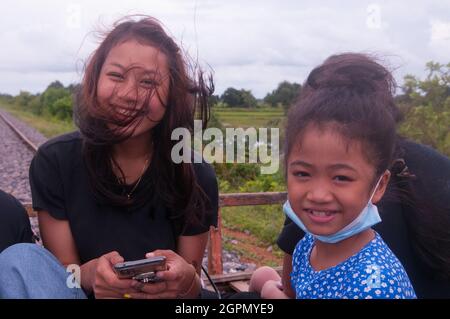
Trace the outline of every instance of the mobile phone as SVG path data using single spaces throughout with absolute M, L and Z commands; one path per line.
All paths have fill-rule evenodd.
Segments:
M 114 265 L 114 270 L 120 279 L 132 279 L 137 280 L 144 283 L 155 282 L 159 281 L 159 278 L 156 277 L 156 271 L 162 271 L 167 269 L 165 256 L 158 256 L 139 260 L 125 262 Z

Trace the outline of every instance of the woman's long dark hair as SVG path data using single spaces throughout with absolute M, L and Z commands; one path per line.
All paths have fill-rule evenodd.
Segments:
M 171 158 L 171 150 L 177 141 L 172 141 L 171 135 L 174 128 L 183 127 L 192 130 L 195 116 L 199 115 L 205 128 L 209 117 L 208 98 L 214 90 L 212 78 L 204 79 L 204 73 L 193 64 L 187 65 L 187 59 L 179 47 L 163 28 L 160 22 L 151 17 L 145 16 L 136 21 L 132 16 L 116 23 L 112 31 L 106 34 L 98 49 L 92 54 L 86 66 L 82 83 L 76 97 L 75 120 L 83 138 L 83 158 L 88 171 L 90 183 L 97 198 L 110 204 L 124 207 L 144 204 L 151 196 L 155 196 L 169 209 L 172 218 L 183 225 L 198 222 L 208 205 L 208 201 L 203 191 L 197 182 L 192 164 L 188 163 L 174 164 Z M 151 170 L 152 178 L 141 180 L 140 190 L 130 202 L 125 195 L 117 192 L 118 180 L 113 172 L 112 149 L 113 145 L 129 138 L 132 133 L 122 134 L 121 128 L 129 126 L 136 127 L 145 115 L 152 116 L 136 108 L 126 120 L 118 120 L 107 112 L 115 112 L 99 105 L 97 90 L 101 69 L 111 49 L 128 40 L 135 40 L 141 43 L 155 47 L 166 56 L 170 73 L 168 99 L 164 106 L 166 110 L 162 119 L 152 130 L 152 149 Z M 145 104 L 156 90 L 148 90 Z
M 439 277 L 450 279 L 450 210 L 429 201 L 431 196 L 418 187 L 414 180 L 422 177 L 408 170 L 402 158 L 405 154 L 402 145 L 403 138 L 396 134 L 396 125 L 402 120 L 402 116 L 394 101 L 395 82 L 390 72 L 373 58 L 367 55 L 354 53 L 346 53 L 329 57 L 323 64 L 313 70 L 308 77 L 295 105 L 291 108 L 286 129 L 285 150 L 285 168 L 290 151 L 307 126 L 312 123 L 320 127 L 332 123 L 346 138 L 362 142 L 366 157 L 376 168 L 376 178 L 388 168 L 392 171 L 388 189 L 398 197 L 403 205 L 410 208 L 404 216 L 413 246 L 421 260 L 437 273 Z

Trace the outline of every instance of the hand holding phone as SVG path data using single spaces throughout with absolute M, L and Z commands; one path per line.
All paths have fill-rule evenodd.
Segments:
M 167 269 L 166 260 L 166 256 L 158 256 L 150 258 L 120 263 L 114 265 L 114 270 L 120 279 L 133 279 L 144 283 L 155 282 L 160 280 L 156 277 L 156 273 Z

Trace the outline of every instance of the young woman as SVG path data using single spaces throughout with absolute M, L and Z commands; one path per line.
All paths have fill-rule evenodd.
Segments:
M 192 298 L 200 295 L 200 269 L 210 226 L 215 226 L 217 221 L 218 193 L 216 178 L 212 167 L 207 164 L 174 163 L 171 158 L 171 150 L 176 141 L 171 140 L 171 131 L 178 127 L 192 128 L 195 114 L 199 114 L 206 125 L 208 114 L 207 99 L 212 90 L 207 85 L 201 72 L 188 69 L 188 63 L 180 48 L 155 19 L 146 16 L 140 20 L 128 19 L 116 24 L 89 59 L 76 103 L 75 116 L 79 131 L 58 137 L 41 146 L 30 167 L 30 179 L 34 209 L 38 212 L 40 229 L 44 245 L 63 265 L 81 265 L 81 287 L 85 294 L 101 298 Z M 119 279 L 112 266 L 120 262 L 146 258 L 148 253 L 167 256 L 168 271 L 158 271 L 159 283 L 146 284 L 130 279 Z M 57 290 L 51 296 L 67 296 Z M 10 264 L 10 269 L 19 266 Z

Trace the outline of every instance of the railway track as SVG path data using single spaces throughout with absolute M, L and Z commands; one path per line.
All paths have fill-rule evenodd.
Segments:
M 25 136 L 10 120 L 6 118 L 4 114 L 0 113 L 0 117 L 11 129 L 21 140 L 33 153 L 33 154 L 37 152 L 38 148 L 38 147 Z
M 31 203 L 31 194 L 28 177 L 28 171 L 30 163 L 37 150 L 37 146 L 11 121 L 9 117 L 0 111 L 0 189 L 15 196 L 21 203 Z

